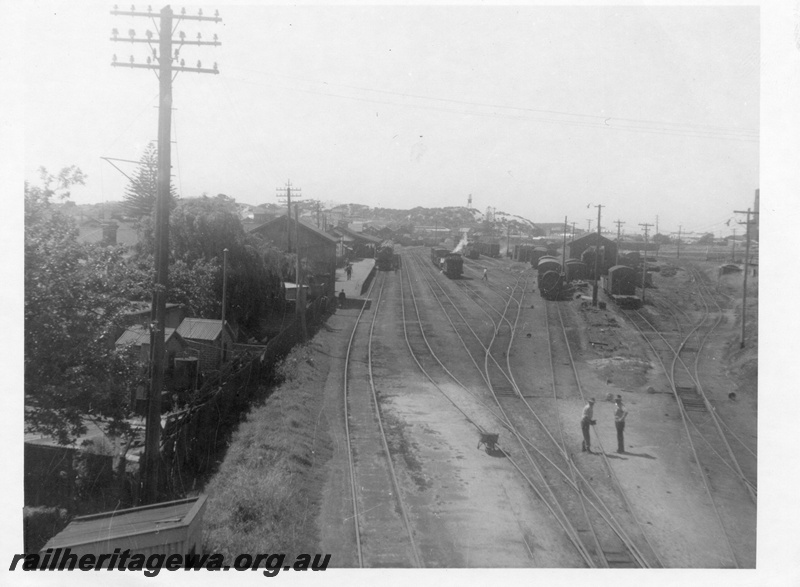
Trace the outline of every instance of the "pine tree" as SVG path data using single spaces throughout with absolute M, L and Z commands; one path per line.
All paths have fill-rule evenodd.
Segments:
M 153 213 L 157 199 L 158 186 L 157 182 L 158 170 L 158 153 L 157 144 L 154 140 L 147 147 L 140 160 L 138 168 L 126 189 L 122 206 L 128 216 L 138 219 L 149 216 Z M 170 200 L 175 200 L 177 196 L 171 184 L 170 189 Z

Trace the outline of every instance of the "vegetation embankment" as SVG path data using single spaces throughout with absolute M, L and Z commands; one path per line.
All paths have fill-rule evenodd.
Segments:
M 209 552 L 223 553 L 229 565 L 238 553 L 285 553 L 289 559 L 300 553 L 320 552 L 317 519 L 325 470 L 324 465 L 332 454 L 325 419 L 322 415 L 322 396 L 330 359 L 327 354 L 314 351 L 320 347 L 318 341 L 294 348 L 277 369 L 282 382 L 262 405 L 253 408 L 234 434 L 224 461 L 206 487 L 209 498 L 205 521 L 204 549 Z

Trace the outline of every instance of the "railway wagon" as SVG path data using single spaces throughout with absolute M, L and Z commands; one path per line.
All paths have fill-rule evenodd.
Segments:
M 542 297 L 549 300 L 555 300 L 559 298 L 564 288 L 564 275 L 558 270 L 546 270 L 539 278 L 539 290 Z
M 577 260 L 572 259 L 565 262 L 565 280 L 568 282 L 587 279 L 588 273 L 586 265 L 582 262 Z
M 444 258 L 444 268 L 443 268 L 445 275 L 451 279 L 456 279 L 460 278 L 463 272 L 463 259 L 461 255 L 457 253 L 448 253 Z
M 447 249 L 435 247 L 431 247 L 431 261 L 435 267 L 440 268 L 442 267 L 442 260 L 451 252 Z
M 500 258 L 500 243 L 476 243 L 476 245 L 480 254 L 486 256 L 494 258 Z
M 605 285 L 604 290 L 610 295 L 632 296 L 636 294 L 636 287 L 638 280 L 638 272 L 634 269 L 625 265 L 615 265 L 609 269 L 607 277 L 604 281 Z
M 464 256 L 470 259 L 477 259 L 480 257 L 480 253 L 475 243 L 468 243 L 464 248 Z
M 553 272 L 557 275 L 561 275 L 562 270 L 560 260 L 550 257 L 542 257 L 537 264 L 537 285 L 541 292 L 542 284 L 542 279 L 546 273 Z
M 395 259 L 396 257 L 394 249 L 394 243 L 388 239 L 380 244 L 376 254 L 376 263 L 378 271 L 392 271 L 395 267 Z
M 540 246 L 535 246 L 531 252 L 529 257 L 529 261 L 533 267 L 536 267 L 541 257 L 547 256 L 549 255 L 548 248 Z

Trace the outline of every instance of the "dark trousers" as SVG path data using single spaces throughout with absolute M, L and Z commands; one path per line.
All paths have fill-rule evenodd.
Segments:
M 624 434 L 625 422 L 624 421 L 620 422 L 615 422 L 616 430 L 617 434 L 618 452 L 624 452 Z
M 591 421 L 587 418 L 582 418 L 581 422 L 581 426 L 583 437 L 582 450 L 590 450 L 590 429 Z

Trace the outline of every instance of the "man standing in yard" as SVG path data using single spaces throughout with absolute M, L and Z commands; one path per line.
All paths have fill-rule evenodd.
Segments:
M 583 436 L 582 449 L 583 452 L 591 452 L 590 443 L 590 425 L 594 425 L 596 422 L 593 418 L 593 406 L 595 402 L 595 398 L 590 398 L 583 409 L 581 423 L 581 427 Z
M 339 302 L 339 307 L 342 308 L 344 307 L 346 299 L 346 295 L 344 289 L 342 289 L 338 296 Z
M 624 437 L 625 419 L 627 415 L 627 411 L 623 407 L 622 397 L 618 394 L 615 401 L 616 406 L 615 415 L 615 423 L 617 435 L 617 440 L 618 446 L 617 453 L 624 453 Z
M 488 271 L 485 267 L 483 271 L 482 281 L 488 282 Z

